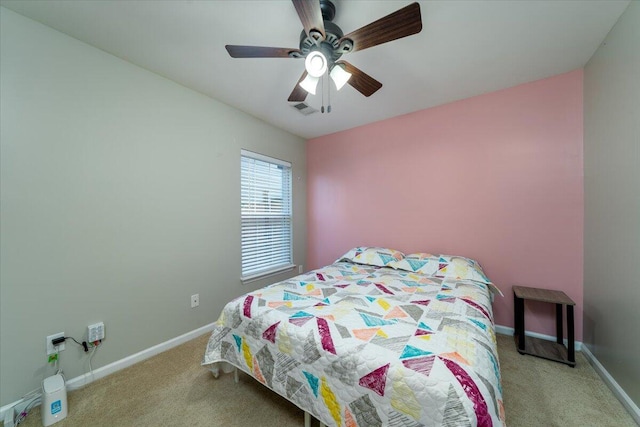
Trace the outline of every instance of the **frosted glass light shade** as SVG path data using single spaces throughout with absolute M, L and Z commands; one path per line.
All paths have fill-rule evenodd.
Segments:
M 315 77 L 308 73 L 304 80 L 298 84 L 309 93 L 313 95 L 315 95 L 316 94 L 316 90 L 319 79 L 319 77 Z
M 337 90 L 340 90 L 348 81 L 351 78 L 352 74 L 347 72 L 341 65 L 337 64 L 331 69 L 330 76 L 334 82 L 336 86 Z

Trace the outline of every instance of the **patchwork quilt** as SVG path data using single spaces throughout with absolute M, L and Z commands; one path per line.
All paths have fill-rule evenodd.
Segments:
M 233 365 L 328 425 L 352 427 L 377 426 L 503 426 L 505 417 L 489 285 L 477 281 L 435 277 L 413 272 L 342 261 L 241 296 L 226 305 L 209 340 L 202 363 L 217 373 L 223 361 Z

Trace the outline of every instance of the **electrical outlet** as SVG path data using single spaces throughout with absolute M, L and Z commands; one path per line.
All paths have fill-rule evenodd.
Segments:
M 88 330 L 87 335 L 89 342 L 93 342 L 103 340 L 105 336 L 105 330 L 103 322 L 99 322 L 88 326 Z
M 65 350 L 65 342 L 61 343 L 56 346 L 53 345 L 52 342 L 53 339 L 63 337 L 65 336 L 64 332 L 61 332 L 56 334 L 50 335 L 46 337 L 46 351 L 47 355 L 50 355 L 56 353 L 60 351 Z
M 298 273 L 301 274 L 303 273 L 303 265 L 299 265 L 298 268 Z
M 191 308 L 195 308 L 195 307 L 199 306 L 199 294 L 195 294 L 191 296 Z

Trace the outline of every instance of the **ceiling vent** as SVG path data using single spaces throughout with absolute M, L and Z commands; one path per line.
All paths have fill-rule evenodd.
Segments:
M 292 107 L 299 111 L 302 114 L 306 116 L 314 113 L 319 112 L 318 111 L 307 104 L 303 102 L 301 102 L 296 104 L 292 105 Z

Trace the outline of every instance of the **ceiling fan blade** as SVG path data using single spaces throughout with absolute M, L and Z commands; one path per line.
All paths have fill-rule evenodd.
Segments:
M 340 64 L 344 66 L 346 71 L 352 74 L 351 78 L 346 82 L 365 96 L 368 97 L 370 96 L 382 87 L 382 83 L 381 83 L 346 61 L 341 60 L 336 62 L 336 64 Z
M 252 46 L 226 45 L 225 47 L 231 57 L 236 58 L 289 58 L 291 52 L 297 53 L 301 53 L 300 49 L 290 48 L 266 47 Z
M 324 27 L 322 13 L 319 0 L 292 0 L 305 31 L 308 36 L 311 36 L 311 31 L 314 30 L 318 31 L 321 35 L 323 39 L 326 37 Z
M 422 27 L 420 7 L 418 3 L 413 3 L 405 7 L 346 35 L 340 40 L 349 39 L 354 42 L 351 51 L 361 50 L 421 32 Z
M 307 74 L 306 69 L 296 84 L 288 99 L 289 102 L 303 102 L 306 98 L 308 94 L 306 90 L 302 88 L 299 84 L 306 78 Z

